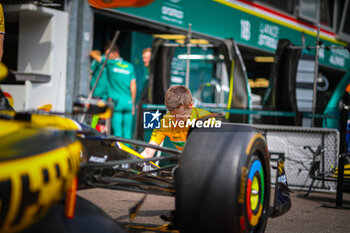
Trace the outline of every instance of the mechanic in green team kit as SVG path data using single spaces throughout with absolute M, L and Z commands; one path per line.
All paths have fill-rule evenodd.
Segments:
M 136 84 L 136 80 L 134 68 L 132 64 L 124 60 L 120 57 L 119 48 L 113 44 L 106 66 L 107 75 L 108 79 L 108 96 L 114 103 L 114 111 L 112 119 L 112 131 L 113 135 L 129 139 L 132 138 L 132 127 L 133 115 L 135 112 Z M 98 62 L 103 64 L 105 57 L 102 57 L 99 51 L 94 50 L 89 54 Z M 107 54 L 111 43 L 108 43 L 106 53 Z

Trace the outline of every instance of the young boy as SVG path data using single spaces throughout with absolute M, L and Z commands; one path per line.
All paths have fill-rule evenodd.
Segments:
M 189 118 L 190 121 L 194 120 L 210 115 L 211 113 L 205 110 L 200 109 L 193 107 L 192 95 L 189 89 L 184 86 L 180 85 L 176 85 L 169 88 L 165 95 L 165 106 L 169 112 L 161 120 L 161 128 L 153 130 L 149 144 L 158 145 L 162 143 L 166 136 L 168 136 L 177 149 L 182 151 L 186 142 L 189 127 L 186 127 L 186 122 Z M 156 153 L 156 149 L 151 148 L 147 147 L 141 154 L 144 158 L 151 158 Z M 182 121 L 184 123 L 179 123 Z

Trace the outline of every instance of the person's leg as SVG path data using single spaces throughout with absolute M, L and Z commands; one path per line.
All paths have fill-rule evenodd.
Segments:
M 112 128 L 113 132 L 112 132 L 114 136 L 122 137 L 123 132 L 122 127 L 123 129 L 122 125 L 123 117 L 122 112 L 118 111 L 114 111 L 112 119 Z
M 132 139 L 132 131 L 133 121 L 133 117 L 132 112 L 126 111 L 127 112 L 123 112 L 123 137 L 128 139 Z

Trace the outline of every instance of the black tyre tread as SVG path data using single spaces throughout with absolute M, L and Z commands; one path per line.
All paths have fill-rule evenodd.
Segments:
M 176 205 L 177 223 L 181 232 L 238 232 L 240 228 L 239 212 L 242 212 L 242 207 L 237 203 L 240 187 L 243 166 L 248 166 L 251 155 L 246 153 L 247 148 L 251 138 L 259 132 L 255 129 L 244 125 L 228 124 L 223 124 L 221 128 L 217 129 L 196 129 L 192 130 L 189 137 L 181 159 L 176 180 Z M 254 151 L 257 147 L 261 155 L 261 159 L 266 172 L 266 179 L 270 179 L 269 170 L 265 168 L 270 165 L 265 155 L 266 145 L 262 139 L 256 139 L 251 146 Z

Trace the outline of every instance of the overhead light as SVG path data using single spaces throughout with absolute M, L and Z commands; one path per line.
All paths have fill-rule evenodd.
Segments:
M 153 34 L 153 37 L 158 38 L 166 39 L 171 40 L 179 40 L 184 39 L 182 40 L 186 39 L 186 36 L 185 35 L 177 34 Z
M 190 54 L 189 56 L 186 54 L 181 54 L 177 56 L 178 59 L 182 59 L 187 60 L 187 59 L 194 60 L 214 60 L 215 57 L 214 56 L 210 54 L 206 55 L 198 54 Z M 224 56 L 222 55 L 219 56 L 220 59 L 224 59 Z
M 186 54 L 181 54 L 176 57 L 179 59 L 185 59 L 198 60 L 202 60 L 206 59 L 211 60 L 215 57 L 212 55 L 204 55 L 194 54 L 190 54 L 189 56 Z
M 153 37 L 157 38 L 161 38 L 167 40 L 174 40 L 178 43 L 182 44 L 186 43 L 186 40 L 187 36 L 180 34 L 153 34 Z M 203 39 L 191 39 L 190 42 L 192 44 L 209 44 L 211 43 L 207 40 Z
M 209 41 L 202 39 L 191 39 L 190 42 L 192 44 L 209 44 Z M 185 43 L 185 39 L 179 39 L 175 41 L 178 43 L 183 44 Z
M 254 59 L 255 62 L 262 63 L 273 63 L 274 61 L 274 57 L 270 56 L 255 56 Z

